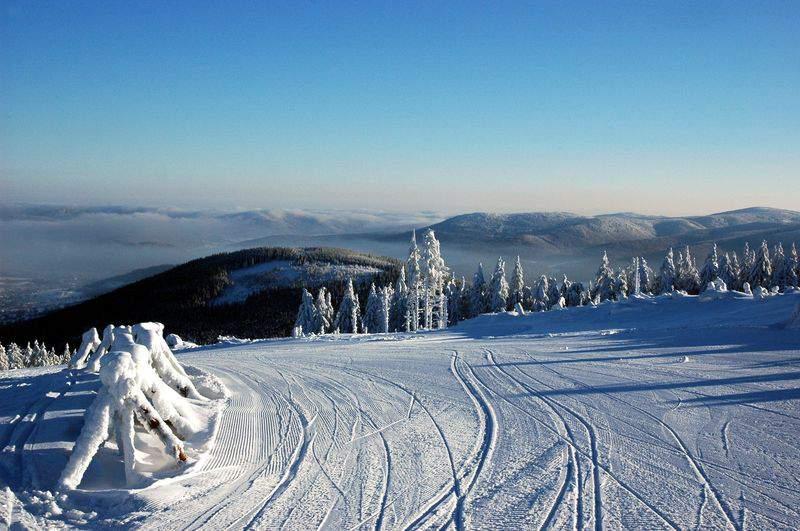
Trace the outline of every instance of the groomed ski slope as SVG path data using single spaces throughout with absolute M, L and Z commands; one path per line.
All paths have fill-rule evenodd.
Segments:
M 61 511 L 79 511 L 84 520 L 49 514 L 31 500 L 31 480 L 22 479 L 5 492 L 6 521 L 91 527 L 122 525 L 148 529 L 311 528 L 352 529 L 462 528 L 471 529 L 797 529 L 800 522 L 800 328 L 785 326 L 800 299 L 800 293 L 759 300 L 730 296 L 702 303 L 696 297 L 648 299 L 522 316 L 508 314 L 483 316 L 445 331 L 407 336 L 373 336 L 279 340 L 198 349 L 179 355 L 180 362 L 212 372 L 224 381 L 232 395 L 219 425 L 215 447 L 207 459 L 187 473 L 135 492 L 113 489 L 75 492 L 58 502 Z M 26 449 L 38 445 L 36 423 L 30 431 L 12 430 L 22 474 L 36 470 L 36 487 L 44 492 L 59 473 L 37 470 L 26 464 Z M 60 400 L 39 397 L 22 415 L 46 415 Z M 14 394 L 14 375 L 1 381 L 0 403 Z M 23 390 L 35 387 L 53 374 L 39 374 Z

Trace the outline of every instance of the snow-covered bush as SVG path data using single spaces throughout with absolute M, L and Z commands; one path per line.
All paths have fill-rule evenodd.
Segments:
M 225 395 L 218 381 L 200 380 L 208 396 L 199 393 L 194 383 L 174 357 L 163 337 L 163 324 L 146 322 L 134 326 L 106 327 L 102 343 L 97 340 L 97 331 L 93 329 L 84 334 L 84 344 L 72 359 L 78 364 L 87 364 L 86 370 L 90 371 L 97 365 L 102 386 L 86 413 L 84 425 L 58 483 L 65 489 L 76 488 L 101 445 L 113 436 L 124 462 L 127 485 L 136 485 L 142 481 L 142 459 L 153 447 L 149 444 L 141 449 L 135 448 L 139 432 L 153 436 L 163 444 L 167 454 L 177 463 L 187 462 L 190 456 L 183 442 L 204 429 L 204 411 L 209 398 L 220 398 Z

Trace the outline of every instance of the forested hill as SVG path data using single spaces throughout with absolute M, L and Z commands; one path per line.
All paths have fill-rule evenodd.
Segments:
M 289 335 L 304 287 L 314 288 L 323 284 L 331 291 L 335 304 L 342 293 L 347 276 L 353 276 L 360 298 L 365 299 L 371 281 L 384 284 L 396 280 L 401 263 L 393 259 L 337 248 L 270 248 L 262 247 L 212 255 L 183 264 L 73 306 L 61 309 L 37 318 L 0 326 L 0 343 L 17 342 L 22 344 L 35 339 L 51 344 L 60 344 L 67 340 L 76 347 L 79 333 L 91 327 L 100 327 L 107 323 L 124 324 L 145 321 L 164 322 L 167 331 L 199 343 L 213 342 L 220 335 L 260 338 Z

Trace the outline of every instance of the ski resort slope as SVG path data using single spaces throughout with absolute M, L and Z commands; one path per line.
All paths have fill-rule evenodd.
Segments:
M 315 339 L 272 340 L 197 349 L 178 355 L 182 363 L 218 374 L 232 393 L 209 456 L 186 473 L 137 491 L 82 488 L 56 501 L 61 511 L 83 515 L 83 521 L 47 513 L 46 492 L 59 473 L 37 470 L 36 493 L 27 479 L 5 492 L 6 524 L 20 522 L 86 527 L 126 526 L 147 529 L 398 529 L 421 528 L 490 529 L 798 529 L 800 523 L 800 327 L 792 321 L 800 292 L 760 300 L 729 294 L 708 302 L 692 297 L 644 299 L 523 316 L 508 314 L 482 316 L 448 330 L 415 335 L 331 336 Z M 14 433 L 22 447 L 21 472 L 36 470 L 26 463 L 25 449 L 38 445 L 36 425 L 29 433 Z M 59 399 L 39 399 L 31 409 L 45 416 Z M 12 379 L 1 380 L 0 400 L 6 401 L 14 391 Z M 33 401 L 36 380 L 20 391 Z M 36 378 L 53 379 L 52 372 Z

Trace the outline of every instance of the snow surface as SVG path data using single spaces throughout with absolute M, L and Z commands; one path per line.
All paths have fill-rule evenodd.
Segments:
M 177 355 L 192 376 L 202 369 L 219 376 L 232 394 L 216 430 L 216 445 L 191 469 L 136 491 L 100 485 L 65 494 L 52 491 L 74 437 L 92 384 L 91 376 L 48 368 L 8 372 L 0 381 L 0 483 L 1 521 L 10 526 L 140 527 L 150 529 L 328 528 L 333 529 L 421 528 L 576 529 L 797 529 L 800 524 L 800 330 L 792 326 L 800 292 L 757 299 L 728 291 L 706 300 L 679 295 L 543 313 L 486 315 L 443 331 L 413 335 L 336 336 L 257 341 L 192 349 Z M 122 467 L 110 457 L 105 467 Z
M 212 301 L 212 305 L 230 304 L 243 302 L 250 296 L 267 289 L 297 286 L 310 288 L 320 286 L 336 280 L 340 281 L 350 277 L 355 280 L 383 272 L 381 269 L 367 266 L 320 263 L 316 262 L 300 264 L 284 260 L 275 260 L 253 266 L 232 271 L 229 276 L 232 284 L 225 288 L 222 293 Z

